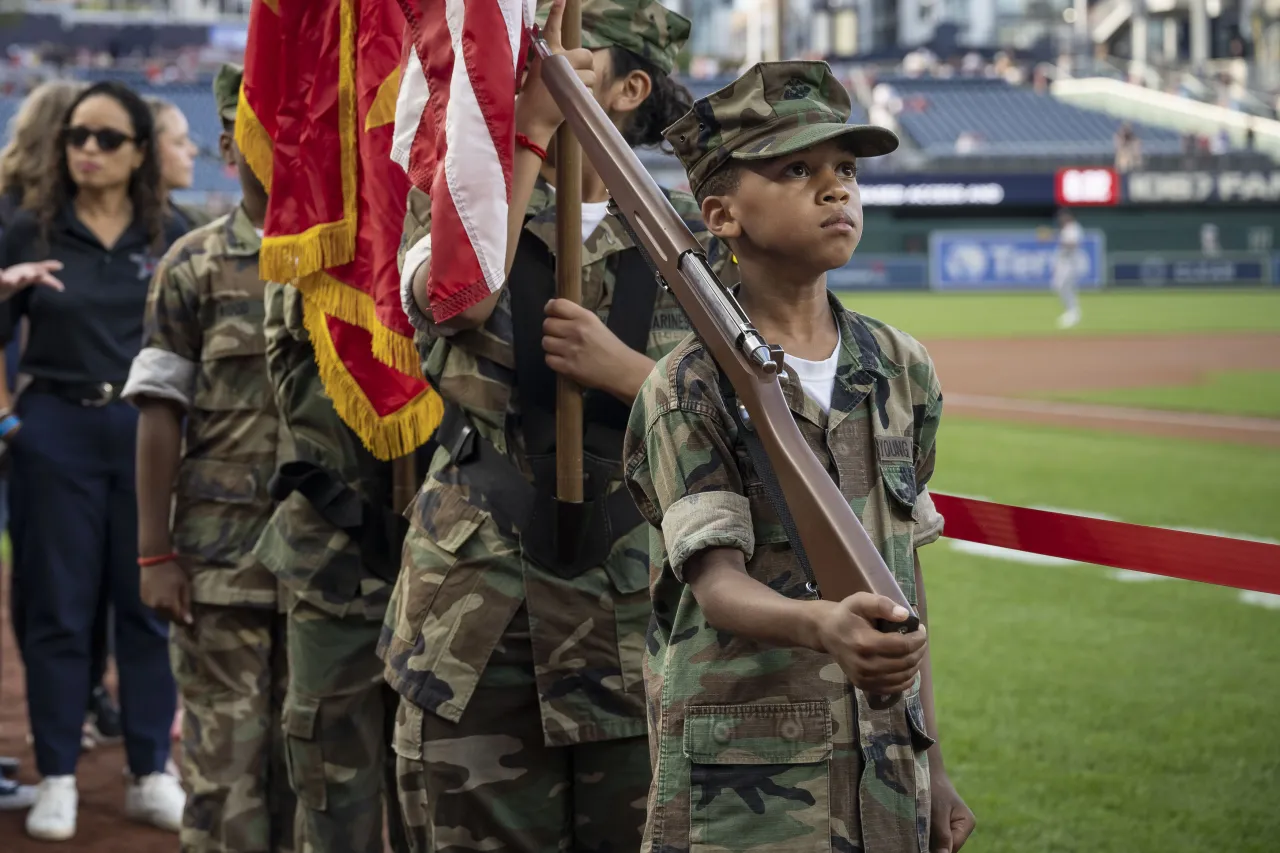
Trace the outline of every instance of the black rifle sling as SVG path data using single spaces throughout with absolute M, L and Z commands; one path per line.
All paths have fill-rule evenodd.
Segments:
M 760 479 L 766 496 L 786 534 L 788 541 L 806 579 L 808 593 L 817 594 L 818 590 L 810 562 L 777 477 L 761 440 L 737 398 L 736 392 L 723 371 L 719 371 L 721 393 L 729 412 L 737 427 L 739 436 L 748 451 L 757 475 Z

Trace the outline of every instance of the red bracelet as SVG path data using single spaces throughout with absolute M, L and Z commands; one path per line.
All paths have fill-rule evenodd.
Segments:
M 514 137 L 516 144 L 530 151 L 544 161 L 547 159 L 547 151 L 543 148 L 534 143 L 524 134 L 520 133 L 516 133 Z
M 147 557 L 139 557 L 137 563 L 139 567 L 150 567 L 170 562 L 176 561 L 179 555 L 175 552 L 171 552 L 167 554 Z

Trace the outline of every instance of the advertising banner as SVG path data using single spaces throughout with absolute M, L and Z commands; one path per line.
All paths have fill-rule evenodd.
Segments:
M 1117 287 L 1185 287 L 1266 285 L 1275 282 L 1276 260 L 1266 253 L 1226 252 L 1211 256 L 1196 252 L 1114 252 L 1109 257 L 1111 285 Z
M 1019 207 L 1052 206 L 1055 202 L 1055 177 L 1054 173 L 1032 174 L 895 174 L 860 174 L 858 181 L 864 207 L 896 208 L 901 207 Z
M 1125 199 L 1128 204 L 1201 204 L 1205 203 L 1274 205 L 1280 202 L 1280 170 L 1229 171 L 1136 172 L 1126 176 Z
M 1059 262 L 1056 233 L 1028 229 L 1004 231 L 935 231 L 929 236 L 930 280 L 933 288 L 940 290 L 1048 290 L 1052 286 L 1055 264 Z M 1076 284 L 1079 289 L 1098 289 L 1105 282 L 1105 236 L 1097 229 L 1085 229 L 1082 243 L 1076 258 Z

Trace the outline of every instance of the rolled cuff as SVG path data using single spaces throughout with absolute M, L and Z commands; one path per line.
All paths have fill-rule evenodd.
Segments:
M 431 253 L 431 234 L 426 234 L 405 252 L 400 282 L 400 292 L 402 307 L 411 324 L 416 330 L 443 337 L 448 336 L 452 331 L 434 324 L 419 307 L 413 294 L 413 282 L 418 270 L 422 265 L 430 263 Z
M 170 351 L 154 347 L 149 347 L 141 350 L 132 363 L 129 375 L 122 393 L 122 398 L 136 403 L 137 397 L 147 397 L 171 400 L 179 403 L 185 407 L 190 407 L 194 396 L 196 374 L 198 365 Z
M 913 517 L 916 523 L 913 539 L 913 544 L 916 549 L 935 541 L 941 536 L 944 528 L 944 517 L 939 513 L 931 496 L 926 487 L 917 497 L 913 512 Z
M 698 553 L 709 548 L 734 548 L 742 551 L 746 560 L 750 560 L 754 552 L 754 536 L 748 499 L 743 495 L 727 491 L 712 491 L 686 495 L 674 503 L 663 516 L 662 532 L 670 566 L 677 579 L 684 582 L 683 569 L 685 563 Z

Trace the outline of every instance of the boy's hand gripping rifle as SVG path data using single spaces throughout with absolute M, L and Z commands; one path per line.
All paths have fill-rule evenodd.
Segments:
M 759 435 L 822 598 L 838 601 L 860 591 L 886 596 L 909 611 L 908 619 L 900 623 L 880 622 L 880 630 L 912 633 L 919 624 L 918 617 L 862 524 L 800 432 L 784 398 L 779 378 L 784 356 L 780 347 L 768 344 L 754 328 L 733 295 L 714 275 L 698 242 L 565 58 L 553 54 L 545 41 L 535 37 L 534 45 L 542 60 L 541 78 L 611 195 L 611 210 L 622 219 L 663 286 L 674 293 L 697 333 L 731 383 L 745 412 L 740 419 Z M 898 697 L 886 697 L 890 705 Z

